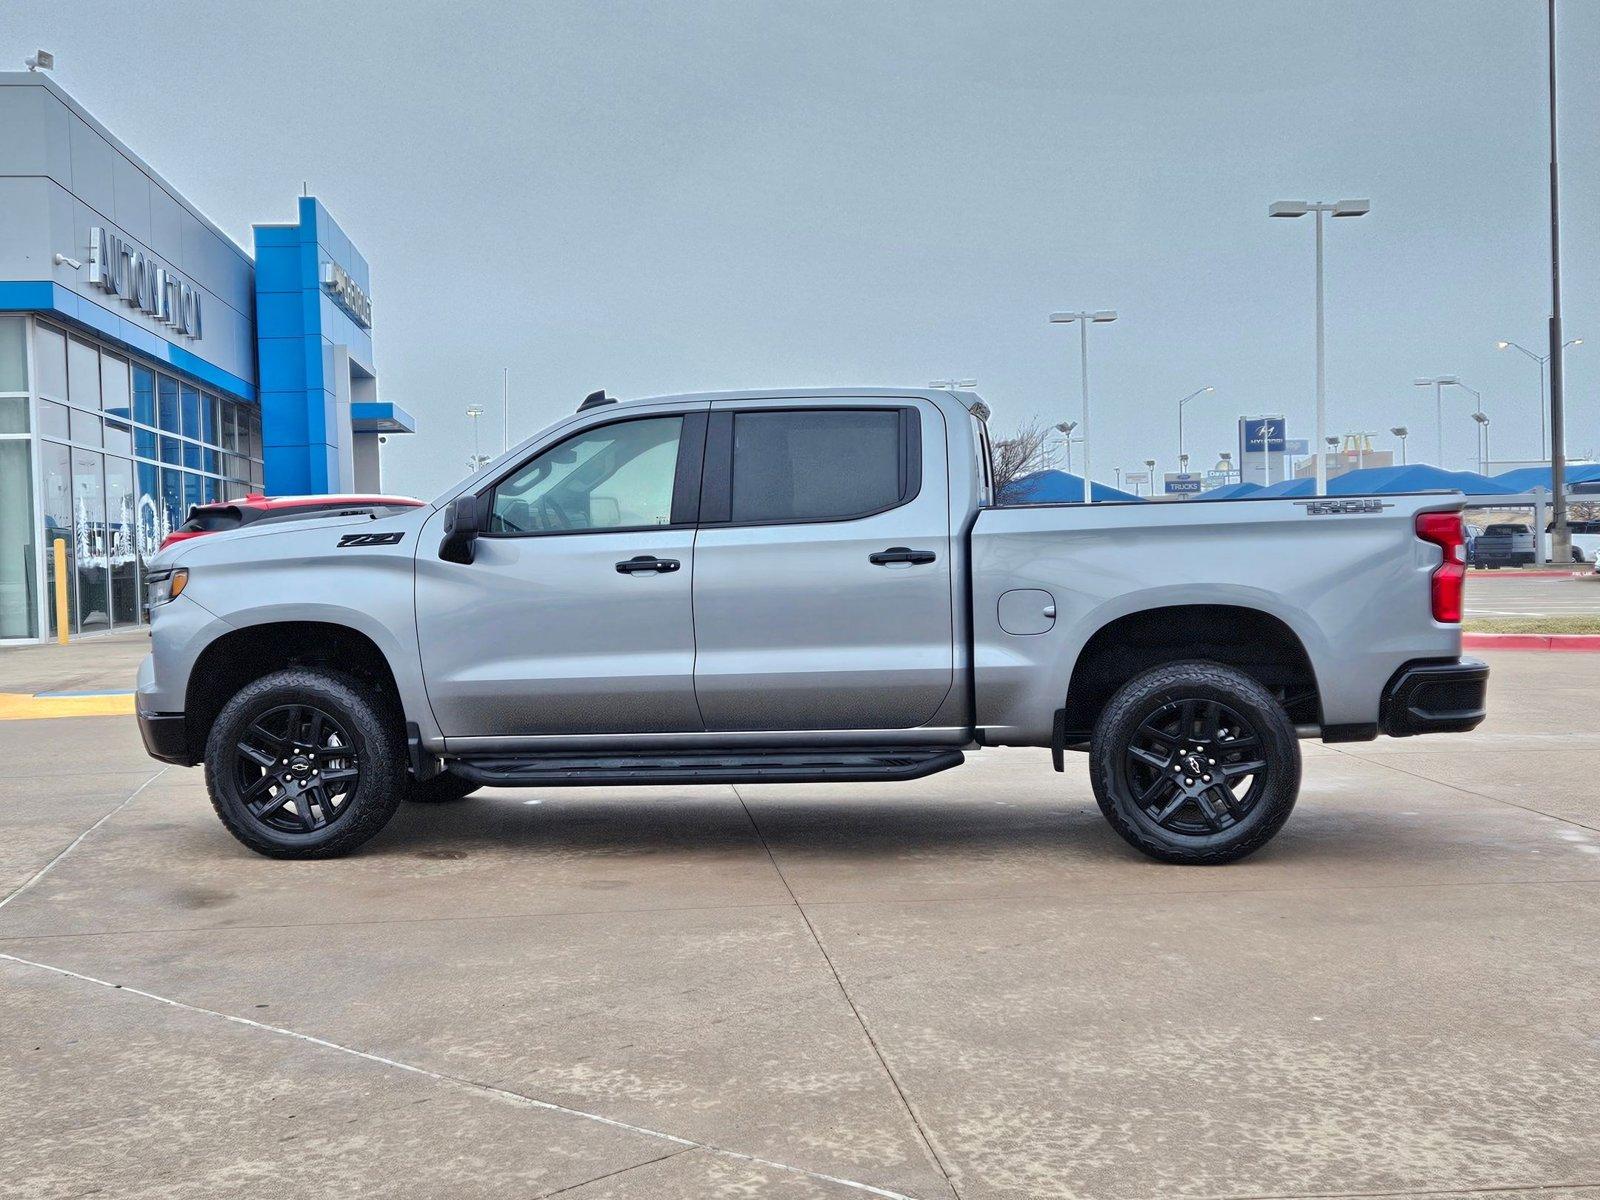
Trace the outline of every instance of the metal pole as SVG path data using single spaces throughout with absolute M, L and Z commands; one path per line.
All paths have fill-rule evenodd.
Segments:
M 1316 495 L 1327 495 L 1327 471 L 1323 450 L 1325 432 L 1324 296 L 1323 267 L 1323 229 L 1324 215 L 1323 206 L 1318 205 L 1315 212 L 1316 228 L 1316 283 L 1316 418 L 1315 425 L 1318 453 L 1316 464 Z
M 1436 451 L 1436 464 L 1440 469 L 1444 469 L 1443 440 L 1442 400 L 1442 383 L 1436 381 L 1434 386 L 1436 390 L 1436 436 L 1437 440 Z
M 1541 435 L 1540 457 L 1549 462 L 1549 450 L 1547 420 L 1547 402 L 1546 369 L 1547 360 L 1543 358 L 1537 358 L 1540 372 L 1540 400 L 1539 404 Z
M 1087 504 L 1093 504 L 1090 470 L 1090 441 L 1088 373 L 1087 360 L 1087 327 L 1089 320 L 1088 313 L 1079 316 L 1081 355 L 1082 409 L 1081 418 L 1084 432 L 1082 436 L 1083 452 L 1083 501 Z
M 1556 2 L 1548 0 L 1548 31 L 1549 85 L 1551 271 L 1552 303 L 1549 325 L 1550 389 L 1550 434 L 1553 524 L 1551 555 L 1557 564 L 1571 563 L 1571 546 L 1565 490 L 1565 456 L 1563 348 L 1559 248 L 1558 156 L 1557 149 Z
M 503 416 L 502 439 L 502 455 L 509 450 L 509 428 L 508 379 L 509 371 L 508 367 L 503 367 L 503 391 L 502 398 Z
M 1402 455 L 1402 466 L 1407 464 L 1406 438 L 1402 436 L 1400 439 L 1400 443 Z

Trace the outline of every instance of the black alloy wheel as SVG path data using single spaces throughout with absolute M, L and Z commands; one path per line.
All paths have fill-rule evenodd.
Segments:
M 334 824 L 349 808 L 349 800 L 360 782 L 361 768 L 349 731 L 331 714 L 308 704 L 290 704 L 269 710 L 254 721 L 235 742 L 234 780 L 250 816 L 267 828 L 288 833 L 313 833 Z
M 1143 721 L 1127 744 L 1125 770 L 1139 807 L 1154 825 L 1177 834 L 1194 835 L 1222 832 L 1245 819 L 1264 793 L 1271 773 L 1267 761 L 1260 756 L 1261 739 L 1251 724 L 1232 708 L 1216 700 L 1189 698 L 1164 704 Z

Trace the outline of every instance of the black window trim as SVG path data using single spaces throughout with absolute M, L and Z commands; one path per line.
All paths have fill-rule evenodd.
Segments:
M 505 539 L 562 537 L 693 529 L 698 523 L 701 489 L 701 477 L 706 444 L 707 414 L 704 409 L 631 414 L 614 420 L 598 422 L 574 430 L 562 438 L 544 445 L 502 472 L 474 494 L 479 504 L 481 538 Z M 613 426 L 640 421 L 674 418 L 682 421 L 668 524 L 606 527 L 593 529 L 516 531 L 493 531 L 489 529 L 495 493 L 499 486 L 542 455 L 576 439 Z
M 921 411 L 914 405 L 902 403 L 866 403 L 832 404 L 799 403 L 779 405 L 749 403 L 712 410 L 706 440 L 699 521 L 701 527 L 742 528 L 781 525 L 837 524 L 862 520 L 906 506 L 920 496 L 922 477 Z M 891 412 L 899 414 L 899 470 L 900 496 L 896 501 L 878 508 L 849 515 L 807 518 L 780 518 L 752 521 L 735 521 L 731 519 L 733 439 L 733 419 L 740 414 L 783 412 L 827 413 L 840 412 Z

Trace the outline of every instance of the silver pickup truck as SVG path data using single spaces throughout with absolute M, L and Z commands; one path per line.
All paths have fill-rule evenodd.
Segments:
M 1222 502 L 995 505 L 984 404 L 969 392 L 846 389 L 706 394 L 617 403 L 601 394 L 424 508 L 355 510 L 190 539 L 159 554 L 149 573 L 153 650 L 138 674 L 137 715 L 148 752 L 165 762 L 203 766 L 215 810 L 240 842 L 265 855 L 300 859 L 345 853 L 379 832 L 403 800 L 453 801 L 480 787 L 911 780 L 953 767 L 984 746 L 1048 748 L 1059 772 L 1067 750 L 1087 752 L 1094 795 L 1115 830 L 1146 855 L 1181 864 L 1228 862 L 1263 846 L 1290 816 L 1301 778 L 1298 737 L 1343 741 L 1473 729 L 1483 718 L 1487 667 L 1459 656 L 1464 547 L 1458 494 Z

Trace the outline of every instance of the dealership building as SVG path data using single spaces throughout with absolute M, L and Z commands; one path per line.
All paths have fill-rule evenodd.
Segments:
M 142 623 L 142 567 L 193 505 L 263 491 L 274 495 L 381 490 L 379 446 L 385 434 L 413 432 L 415 423 L 400 407 L 379 399 L 368 263 L 316 197 L 299 196 L 293 222 L 255 224 L 252 253 L 238 246 L 44 73 L 0 73 L 0 642 L 56 636 L 55 542 L 65 543 L 69 634 L 105 632 Z

